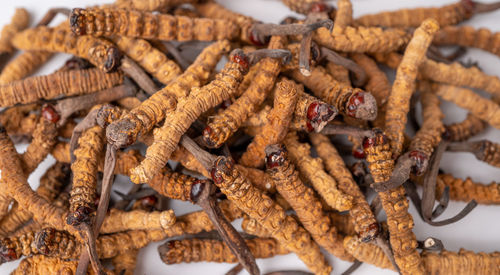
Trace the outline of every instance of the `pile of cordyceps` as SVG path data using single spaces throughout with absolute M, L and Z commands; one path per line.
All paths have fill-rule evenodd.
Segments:
M 280 24 L 266 24 L 227 9 L 215 2 L 188 0 L 120 0 L 113 4 L 98 7 L 50 10 L 36 26 L 28 28 L 29 14 L 20 8 L 1 33 L 0 52 L 5 61 L 0 77 L 0 123 L 0 186 L 0 262 L 24 258 L 14 274 L 81 274 L 92 273 L 133 274 L 138 252 L 149 243 L 168 239 L 159 249 L 159 257 L 167 264 L 206 261 L 239 263 L 230 274 L 246 269 L 251 275 L 261 273 L 254 259 L 294 252 L 314 274 L 329 274 L 333 271 L 320 247 L 342 260 L 354 262 L 347 274 L 363 263 L 411 274 L 500 274 L 500 253 L 446 252 L 440 240 L 431 237 L 419 242 L 413 233 L 414 219 L 408 212 L 409 196 L 425 223 L 437 226 L 453 223 L 467 215 L 478 204 L 500 204 L 498 184 L 485 185 L 438 172 L 443 151 L 470 151 L 480 160 L 500 168 L 500 145 L 487 140 L 471 142 L 465 141 L 490 125 L 500 129 L 500 78 L 486 74 L 473 65 L 453 62 L 468 47 L 476 47 L 500 56 L 500 33 L 454 25 L 480 13 L 499 8 L 500 4 L 484 4 L 467 0 L 441 7 L 408 9 L 353 18 L 350 0 L 338 0 L 335 8 L 317 0 L 282 0 L 291 10 L 305 15 L 301 18 L 287 18 Z M 74 55 L 59 70 L 46 76 L 29 76 L 57 51 Z M 444 126 L 440 99 L 451 101 L 469 112 L 465 121 Z M 161 206 L 165 198 L 187 201 L 200 206 L 202 210 L 179 216 Z M 31 190 L 26 179 L 50 153 L 58 161 L 44 173 L 37 190 Z M 110 199 L 115 173 L 130 177 L 130 191 L 115 201 Z M 446 209 L 449 199 L 469 202 L 462 211 L 450 219 L 437 219 Z M 415 121 L 412 109 L 418 101 L 422 107 L 422 121 L 413 137 L 405 133 L 406 124 Z M 67 20 L 57 26 L 47 27 L 58 12 L 67 16 Z M 396 71 L 395 80 L 391 85 L 380 63 Z M 351 145 L 337 145 L 331 136 L 346 135 Z M 443 45 L 460 46 L 451 56 L 440 52 Z M 18 155 L 13 143 L 30 142 L 25 152 Z M 214 68 L 224 54 L 229 59 L 219 72 Z M 491 94 L 491 99 L 484 98 L 469 89 L 479 89 Z M 344 158 L 352 155 L 359 159 L 352 165 L 346 165 Z M 241 233 L 230 222 L 243 218 Z M 388 220 L 375 219 L 383 209 Z M 283 271 L 274 274 L 304 274 L 297 271 Z M 366 192 L 377 194 L 369 204 Z M 144 144 L 148 149 L 141 153 L 137 144 Z M 14 58 L 9 58 L 16 50 L 22 51 Z M 421 198 L 416 188 L 424 189 Z

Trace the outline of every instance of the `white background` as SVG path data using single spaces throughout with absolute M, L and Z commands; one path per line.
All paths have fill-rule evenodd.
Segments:
M 493 206 L 478 206 L 469 216 L 457 223 L 448 226 L 438 227 L 433 227 L 423 223 L 412 205 L 410 210 L 415 220 L 414 232 L 419 240 L 431 236 L 441 239 L 448 250 L 457 251 L 461 247 L 478 252 L 482 251 L 489 252 L 498 251 L 500 246 L 500 209 Z M 234 264 L 195 263 L 167 266 L 160 261 L 156 248 L 162 242 L 152 244 L 141 250 L 135 274 L 223 274 L 231 268 Z M 479 162 L 471 154 L 455 153 L 445 153 L 441 168 L 447 172 L 463 178 L 469 176 L 474 180 L 486 183 L 492 181 L 499 180 L 500 170 Z M 72 8 L 103 3 L 95 0 L 45 0 L 41 1 L 33 0 L 2 0 L 0 11 L 0 27 L 9 22 L 14 12 L 15 7 L 25 7 L 33 16 L 32 22 L 37 22 L 49 7 L 65 7 Z M 284 17 L 293 14 L 279 0 L 255 0 L 251 1 L 237 0 L 218 0 L 226 7 L 241 13 L 252 16 L 264 22 L 278 23 Z M 385 10 L 393 10 L 405 7 L 428 6 L 437 6 L 456 2 L 452 0 L 422 0 L 418 1 L 404 0 L 353 0 L 354 16 Z M 293 254 L 257 261 L 262 273 L 286 269 L 296 269 L 307 270 L 303 263 Z M 500 76 L 500 61 L 499 57 L 472 48 L 462 60 L 470 59 L 479 62 L 480 66 L 486 73 Z M 500 11 L 492 13 L 479 15 L 465 23 L 477 27 L 486 27 L 494 31 L 500 31 Z M 444 109 L 446 114 L 445 123 L 457 122 L 465 118 L 465 112 L 459 109 L 451 103 L 443 102 Z M 50 156 L 29 178 L 29 182 L 33 188 L 37 187 L 39 179 L 47 167 L 55 162 Z M 51 72 L 59 66 L 68 57 L 64 55 L 59 55 L 43 67 L 39 74 L 46 74 Z M 356 274 L 396 274 L 390 271 L 379 269 L 365 264 L 358 269 Z M 198 209 L 188 203 L 173 202 L 172 206 L 176 213 L 180 215 Z M 349 267 L 350 263 L 344 262 L 329 256 L 329 260 L 334 268 L 334 274 L 339 274 Z M 449 207 L 439 220 L 452 216 L 464 207 L 464 203 L 451 202 Z M 474 140 L 487 138 L 500 143 L 500 132 L 494 129 L 490 129 L 484 133 L 474 138 Z M 8 274 L 16 267 L 19 261 L 0 265 L 0 274 Z M 122 180 L 116 184 L 122 189 L 130 187 Z M 18 150 L 24 150 L 25 146 L 20 146 Z M 494 2 L 486 0 L 480 0 L 484 2 Z

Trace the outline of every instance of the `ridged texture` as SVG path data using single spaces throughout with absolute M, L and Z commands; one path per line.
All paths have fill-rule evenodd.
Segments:
M 78 265 L 78 261 L 66 261 L 59 258 L 48 257 L 41 255 L 37 255 L 32 257 L 26 258 L 22 260 L 17 268 L 10 274 L 15 275 L 38 274 L 60 274 L 69 275 L 75 274 Z
M 383 250 L 379 248 L 376 244 L 372 243 L 366 243 L 361 241 L 358 237 L 354 236 L 348 236 L 344 238 L 344 248 L 351 254 L 359 261 L 373 265 L 380 268 L 393 269 L 393 267 L 390 261 L 387 257 Z
M 154 143 L 148 147 L 145 158 L 140 165 L 133 169 L 131 173 L 131 180 L 135 183 L 146 182 L 152 179 L 166 163 L 172 153 L 176 148 L 181 137 L 195 120 L 204 112 L 216 106 L 225 100 L 229 98 L 238 86 L 243 76 L 242 67 L 238 63 L 228 62 L 222 71 L 216 75 L 215 80 L 200 88 L 192 88 L 191 93 L 182 101 L 178 105 L 176 111 L 171 114 L 166 120 L 164 126 L 154 131 Z
M 76 95 L 87 94 L 112 87 L 123 82 L 123 74 L 119 73 L 105 73 L 98 69 L 76 70 L 50 74 L 50 75 L 32 77 L 22 80 L 16 81 L 0 86 L 0 107 L 6 107 L 18 104 L 23 104 L 32 103 L 42 99 L 51 99 L 61 95 L 69 96 Z
M 168 84 L 182 73 L 182 69 L 173 61 L 167 58 L 166 55 L 157 49 L 151 46 L 151 44 L 145 40 L 141 39 L 135 39 L 122 36 L 120 37 L 116 37 L 112 39 L 119 49 L 120 50 L 140 65 L 145 70 L 150 73 L 163 84 Z
M 148 185 L 155 190 L 160 194 L 169 198 L 179 200 L 188 201 L 192 202 L 191 193 L 193 188 L 198 188 L 204 184 L 211 184 L 206 180 L 200 180 L 194 177 L 180 173 L 174 172 L 167 168 L 165 168 L 166 171 L 160 173 L 155 176 L 152 180 L 148 182 Z
M 120 54 L 114 45 L 110 42 L 106 40 L 86 35 L 82 36 L 78 36 L 74 34 L 68 29 L 61 27 L 54 28 L 43 26 L 31 28 L 17 34 L 12 38 L 12 43 L 15 47 L 24 50 L 32 50 L 54 52 L 61 52 L 71 54 L 88 60 L 94 65 L 107 73 L 117 67 L 119 63 Z
M 151 130 L 157 124 L 164 119 L 168 113 L 174 111 L 177 105 L 177 101 L 187 96 L 192 87 L 198 87 L 204 84 L 208 79 L 212 71 L 223 53 L 227 52 L 230 48 L 229 42 L 225 40 L 213 44 L 205 48 L 196 59 L 192 65 L 187 68 L 185 72 L 178 76 L 175 80 L 143 102 L 138 107 L 133 109 L 123 118 L 113 123 L 107 127 L 106 133 L 108 141 L 121 147 L 134 143 L 139 135 L 143 135 Z
M 436 20 L 440 26 L 455 25 L 463 21 L 468 19 L 472 16 L 473 8 L 473 4 L 468 4 L 473 1 L 459 1 L 455 3 L 439 7 L 404 9 L 394 11 L 382 12 L 375 14 L 364 15 L 355 20 L 355 24 L 365 26 L 379 26 L 399 28 L 417 27 L 421 25 L 422 22 L 429 18 Z
M 3 27 L 1 32 L 0 39 L 0 54 L 6 53 L 10 53 L 14 52 L 14 48 L 11 44 L 11 40 L 14 35 L 18 32 L 26 28 L 29 24 L 30 16 L 27 10 L 23 8 L 16 8 L 15 12 L 12 18 L 11 17 L 11 22 Z
M 104 220 L 100 232 L 105 234 L 133 230 L 155 230 L 159 229 L 164 230 L 168 229 L 177 221 L 173 210 L 157 211 L 150 212 L 143 210 L 133 210 L 126 212 L 112 208 Z
M 334 34 L 341 34 L 345 28 L 352 25 L 353 21 L 352 15 L 353 11 L 352 8 L 352 4 L 350 0 L 338 0 L 337 3 L 337 10 L 335 15 L 334 24 L 332 32 Z
M 300 88 L 294 81 L 284 78 L 283 78 L 276 84 L 273 108 L 268 115 L 268 123 L 263 126 L 261 132 L 257 134 L 247 148 L 246 152 L 241 156 L 240 163 L 245 166 L 252 167 L 259 167 L 264 164 L 265 156 L 264 150 L 267 145 L 281 142 L 285 137 L 288 131 L 289 125 L 292 119 Z
M 233 254 L 227 245 L 223 241 L 204 239 L 185 239 L 181 240 L 172 240 L 159 247 L 160 257 L 163 262 L 167 264 L 187 263 L 196 262 L 236 263 L 239 260 Z M 256 259 L 259 258 L 268 258 L 289 253 L 279 242 L 271 238 L 257 238 L 253 239 L 245 240 L 250 251 Z
M 129 3 L 131 3 L 133 8 L 138 10 L 151 11 L 159 10 L 170 7 L 173 7 L 188 3 L 195 3 L 199 1 L 197 0 L 125 0 L 123 1 L 128 1 L 126 6 L 123 7 L 130 8 Z
M 300 226 L 291 216 L 287 216 L 282 208 L 276 204 L 273 200 L 251 184 L 239 171 L 234 165 L 233 161 L 224 157 L 219 157 L 215 162 L 212 172 L 212 177 L 215 183 L 228 198 L 237 206 L 252 218 L 255 219 L 269 231 L 274 238 L 288 250 L 295 253 L 306 265 L 311 271 L 317 274 L 330 274 L 332 269 L 326 261 L 325 257 L 321 253 L 318 246 L 304 228 Z
M 267 171 L 276 184 L 276 188 L 281 195 L 287 200 L 295 211 L 300 221 L 304 227 L 311 235 L 316 242 L 334 256 L 344 260 L 351 261 L 355 260 L 343 249 L 342 239 L 335 226 L 332 226 L 329 216 L 323 211 L 321 203 L 315 193 L 313 189 L 305 185 L 299 178 L 298 172 L 295 170 L 295 166 L 289 160 L 286 152 L 284 148 L 271 154 L 267 153 Z
M 203 137 L 206 143 L 213 147 L 219 147 L 232 135 L 236 132 L 243 122 L 247 119 L 249 115 L 255 112 L 258 107 L 262 103 L 273 87 L 277 77 L 280 72 L 280 60 L 271 58 L 265 58 L 255 66 L 259 66 L 259 70 L 252 79 L 252 81 L 247 90 L 233 103 L 225 110 L 211 118 L 207 126 L 207 130 L 203 131 Z M 272 36 L 268 49 L 282 49 L 286 43 L 286 38 L 278 36 Z
M 246 214 L 243 218 L 241 225 L 243 231 L 249 234 L 262 238 L 269 238 L 272 236 L 271 235 L 267 229 L 266 229 L 256 220 L 252 218 L 247 215 Z
M 23 170 L 26 175 L 30 175 L 46 157 L 51 151 L 57 141 L 58 132 L 57 130 L 56 123 L 50 121 L 41 116 L 33 133 L 33 138 L 31 142 L 28 146 L 25 152 L 21 155 L 21 159 Z
M 349 72 L 349 70 L 345 67 L 341 65 L 336 64 L 332 62 L 328 62 L 325 66 L 326 71 L 337 81 L 344 85 L 348 86 L 352 86 L 350 79 Z
M 473 47 L 481 49 L 492 53 L 500 57 L 500 32 L 493 33 L 489 30 L 485 28 L 479 28 L 477 29 L 471 26 L 448 26 L 437 32 L 433 40 L 433 44 L 440 45 L 459 45 L 469 47 Z
M 500 187 L 498 183 L 492 182 L 489 184 L 478 183 L 473 181 L 469 178 L 463 179 L 453 177 L 451 174 L 441 174 L 437 176 L 436 187 L 436 193 L 439 198 L 442 194 L 445 187 L 448 185 L 450 197 L 453 200 L 468 202 L 474 199 L 480 204 L 491 205 L 489 204 L 496 205 L 500 204 Z
M 434 275 L 444 275 L 461 274 L 465 275 L 486 274 L 496 274 L 500 273 L 500 252 L 486 253 L 481 252 L 477 253 L 463 249 L 458 252 L 443 251 L 439 253 L 425 252 L 422 253 L 427 274 Z
M 4 85 L 13 81 L 19 80 L 27 76 L 38 68 L 48 60 L 52 56 L 51 52 L 32 50 L 34 51 L 27 51 L 23 52 L 7 63 L 3 69 L 0 74 L 0 85 Z
M 434 34 L 439 28 L 438 23 L 432 19 L 424 21 L 420 27 L 415 30 L 413 37 L 407 47 L 401 63 L 398 67 L 396 74 L 396 78 L 393 84 L 391 93 L 388 99 L 387 106 L 385 129 L 386 133 L 390 140 L 391 144 L 391 148 L 395 156 L 399 156 L 402 152 L 404 136 L 404 131 L 407 120 L 407 116 L 410 106 L 410 99 L 415 89 L 415 82 L 420 65 L 424 61 L 427 50 L 432 40 Z
M 488 124 L 476 116 L 470 113 L 468 113 L 466 118 L 463 121 L 451 124 L 446 126 L 445 134 L 447 139 L 454 142 L 461 141 L 465 141 L 474 136 L 482 132 L 487 128 Z
M 2 252 L 1 255 L 2 260 L 8 261 L 12 261 L 18 259 L 23 256 L 29 256 L 40 253 L 34 244 L 35 234 L 34 232 L 29 232 L 29 233 L 16 237 L 3 238 L 0 242 L 0 248 Z
M 487 163 L 492 166 L 499 167 L 500 167 L 500 144 L 492 142 L 488 140 L 483 140 L 481 141 L 473 142 L 473 147 L 477 148 L 474 153 L 477 159 Z
M 319 134 L 310 134 L 310 139 L 315 148 L 318 155 L 322 160 L 327 171 L 336 180 L 338 189 L 353 197 L 353 205 L 349 212 L 354 224 L 355 229 L 359 236 L 364 241 L 369 241 L 374 239 L 378 233 L 378 224 L 363 193 L 362 193 L 345 164 L 339 153 L 326 136 Z
M 115 273 L 117 273 L 121 275 L 134 275 L 135 268 L 137 264 L 137 258 L 139 251 L 138 249 L 131 249 L 126 251 L 125 251 L 116 256 L 111 259 L 111 261 L 114 267 Z
M 116 34 L 131 37 L 149 39 L 187 41 L 192 40 L 209 41 L 235 38 L 238 33 L 238 26 L 229 21 L 223 20 L 217 20 L 206 18 L 192 18 L 181 16 L 174 16 L 166 14 L 157 14 L 135 10 L 106 8 L 104 9 L 95 8 L 91 9 L 73 9 L 70 16 L 71 28 L 74 33 L 79 35 L 108 36 Z
M 298 142 L 297 137 L 295 133 L 290 133 L 285 139 L 284 143 L 289 152 L 289 156 L 300 172 L 314 188 L 318 193 L 326 202 L 329 206 L 339 211 L 344 211 L 352 209 L 353 205 L 353 199 L 351 196 L 344 193 L 339 190 L 335 179 L 326 173 L 321 159 L 311 157 L 310 149 L 310 145 Z
M 310 11 L 311 5 L 315 3 L 321 3 L 324 1 L 320 0 L 282 0 L 283 4 L 284 4 L 293 11 L 298 12 L 296 13 L 308 14 Z

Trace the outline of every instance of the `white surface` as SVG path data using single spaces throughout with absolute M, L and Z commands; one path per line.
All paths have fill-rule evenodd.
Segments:
M 457 251 L 461 247 L 478 252 L 491 252 L 500 250 L 500 209 L 493 206 L 479 206 L 467 217 L 459 222 L 449 226 L 433 227 L 422 222 L 412 205 L 410 210 L 415 220 L 414 232 L 419 240 L 432 236 L 441 239 L 448 250 Z M 155 243 L 142 250 L 139 256 L 136 274 L 223 274 L 231 268 L 233 264 L 198 263 L 194 264 L 183 264 L 167 266 L 160 261 L 156 248 L 159 243 Z M 479 162 L 470 154 L 446 153 L 442 165 L 443 170 L 453 174 L 457 177 L 464 177 L 469 176 L 474 180 L 486 183 L 500 179 L 500 170 Z M 41 1 L 33 0 L 2 0 L 2 7 L 0 11 L 0 27 L 9 22 L 14 12 L 15 7 L 25 7 L 34 17 L 32 22 L 38 21 L 49 7 L 66 7 L 70 8 L 81 7 L 102 2 L 95 0 L 45 0 Z M 225 6 L 238 12 L 252 16 L 265 22 L 277 23 L 286 16 L 293 14 L 278 0 L 255 0 L 251 1 L 237 0 L 219 0 Z M 354 12 L 355 17 L 368 13 L 372 13 L 383 10 L 393 10 L 405 7 L 428 6 L 436 6 L 455 2 L 451 0 L 422 0 L 418 1 L 406 0 L 353 0 Z M 304 264 L 293 254 L 257 261 L 262 273 L 286 269 L 296 269 L 307 270 Z M 479 62 L 481 68 L 487 73 L 500 76 L 500 72 L 497 68 L 500 64 L 500 59 L 496 56 L 477 50 L 471 49 L 463 59 L 471 59 Z M 494 31 L 500 31 L 500 11 L 477 16 L 466 23 L 476 27 L 487 27 Z M 445 123 L 460 121 L 465 117 L 465 112 L 452 104 L 444 102 L 446 116 Z M 29 181 L 32 187 L 37 187 L 39 179 L 46 168 L 54 163 L 54 159 L 50 157 L 30 176 Z M 354 274 L 396 274 L 390 271 L 380 269 L 364 264 Z M 63 55 L 59 55 L 45 66 L 40 73 L 45 74 L 51 72 L 67 58 Z M 192 211 L 197 208 L 188 203 L 177 202 L 172 205 L 177 214 L 182 214 Z M 329 256 L 329 260 L 334 268 L 334 274 L 339 274 L 351 265 Z M 500 143 L 500 131 L 490 128 L 487 132 L 478 136 L 474 140 L 487 138 Z M 441 219 L 454 215 L 466 204 L 451 202 L 449 207 Z M 0 265 L 0 274 L 8 274 L 16 267 L 19 261 Z M 118 183 L 122 188 L 127 188 L 126 184 Z

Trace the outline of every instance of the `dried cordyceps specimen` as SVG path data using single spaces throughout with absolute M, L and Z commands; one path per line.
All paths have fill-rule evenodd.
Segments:
M 427 168 L 428 161 L 435 149 L 441 141 L 441 137 L 444 131 L 444 128 L 442 120 L 444 115 L 441 111 L 439 98 L 430 90 L 430 86 L 425 89 L 420 89 L 420 99 L 422 106 L 422 113 L 423 121 L 421 127 L 414 136 L 409 146 L 410 156 L 415 159 L 415 164 L 414 168 L 417 175 L 421 175 Z
M 176 218 L 174 214 L 173 210 L 148 212 L 144 210 L 133 210 L 128 212 L 124 212 L 120 210 L 111 209 L 104 221 L 100 230 L 100 233 L 106 234 L 132 230 L 155 230 L 159 229 L 163 230 L 167 230 L 176 222 Z
M 109 125 L 106 130 L 106 135 L 109 143 L 117 147 L 122 147 L 127 146 L 135 142 L 138 136 L 149 132 L 154 126 L 165 118 L 166 114 L 176 109 L 177 100 L 181 99 L 189 94 L 191 87 L 199 87 L 207 81 L 210 75 L 212 70 L 218 62 L 220 57 L 224 52 L 228 51 L 230 46 L 228 41 L 224 40 L 213 44 L 204 49 L 193 64 L 182 74 L 171 83 L 161 90 L 156 93 L 145 101 L 138 107 L 131 110 L 130 113 L 123 118 Z
M 139 252 L 140 251 L 135 249 L 132 249 L 125 251 L 118 255 L 114 257 L 113 257 L 111 261 L 114 267 L 114 271 L 119 274 L 124 275 L 133 275 L 137 264 L 137 256 Z
M 247 147 L 246 152 L 241 156 L 240 163 L 246 166 L 253 167 L 259 167 L 264 164 L 265 154 L 264 150 L 267 145 L 282 141 L 288 131 L 288 129 L 297 100 L 297 96 L 299 87 L 296 83 L 283 77 L 276 85 L 276 89 L 273 108 L 269 114 L 268 118 L 269 122 L 262 128 L 262 132 L 254 137 L 251 143 Z
M 192 18 L 180 16 L 174 16 L 166 14 L 157 14 L 135 10 L 121 9 L 100 9 L 98 8 L 86 9 L 77 8 L 72 10 L 70 17 L 70 25 L 73 32 L 78 35 L 107 36 L 118 34 L 119 35 L 148 39 L 185 41 L 194 40 L 207 41 L 229 39 L 235 38 L 238 33 L 238 29 L 237 25 L 229 21 L 204 18 Z
M 175 149 L 181 137 L 189 127 L 198 117 L 202 113 L 219 104 L 230 97 L 237 87 L 251 64 L 252 60 L 248 57 L 240 50 L 234 50 L 231 54 L 230 60 L 221 72 L 216 75 L 215 80 L 200 88 L 193 88 L 191 92 L 179 105 L 176 110 L 166 121 L 163 127 L 154 132 L 155 141 L 152 145 L 148 147 L 144 161 L 131 172 L 131 180 L 136 183 L 145 182 L 149 180 L 164 166 L 171 154 Z M 254 54 L 249 57 L 253 57 L 253 62 L 257 61 L 266 55 Z M 278 58 L 287 57 L 289 52 L 285 52 L 279 51 Z M 271 54 L 276 53 L 272 50 L 267 53 Z
M 28 29 L 15 35 L 12 40 L 12 44 L 17 48 L 25 50 L 40 50 L 52 52 L 63 52 L 72 54 L 88 60 L 97 67 L 106 72 L 112 71 L 120 64 L 120 54 L 116 47 L 110 42 L 106 40 L 89 36 L 78 36 L 74 34 L 68 29 L 60 27 L 53 28 L 41 26 L 34 28 Z
M 324 68 L 318 66 L 312 69 L 310 77 L 306 77 L 296 70 L 290 72 L 291 76 L 297 81 L 302 83 L 312 91 L 314 95 L 337 108 L 340 113 L 353 117 L 365 120 L 372 120 L 376 118 L 377 114 L 377 109 L 376 102 L 372 95 L 363 91 L 363 90 L 344 85 L 334 79 L 326 72 Z
M 132 8 L 137 10 L 150 11 L 162 10 L 166 8 L 179 6 L 183 4 L 194 3 L 198 2 L 198 0 L 145 0 L 147 1 L 141 0 L 119 0 L 116 4 L 120 7 Z
M 436 187 L 437 197 L 441 197 L 444 191 L 445 187 L 449 187 L 449 195 L 452 200 L 455 200 L 468 202 L 474 200 L 481 204 L 500 204 L 500 188 L 498 183 L 494 182 L 489 184 L 477 183 L 468 178 L 464 180 L 462 179 L 456 178 L 449 174 L 441 174 L 437 176 Z
M 375 61 L 367 55 L 359 53 L 356 53 L 349 56 L 357 63 L 357 64 L 363 68 L 366 73 L 368 78 L 367 82 L 364 87 L 366 91 L 370 92 L 376 100 L 379 108 L 384 104 L 385 104 L 390 93 L 391 87 L 386 75 L 377 65 Z
M 332 225 L 329 217 L 322 209 L 321 203 L 311 188 L 306 186 L 299 178 L 298 173 L 293 165 L 288 158 L 288 154 L 285 147 L 281 145 L 275 144 L 266 147 L 266 164 L 268 172 L 275 182 L 278 192 L 291 204 L 303 226 L 308 230 L 315 241 L 321 246 L 338 258 L 345 260 L 354 260 L 343 249 L 342 242 L 342 238 L 338 233 L 335 227 Z
M 174 199 L 193 202 L 194 198 L 192 197 L 195 192 L 195 190 L 199 189 L 202 184 L 208 184 L 206 180 L 200 180 L 191 176 L 171 171 L 167 167 L 165 171 L 160 173 L 155 176 L 152 180 L 148 182 L 148 185 L 155 190 L 160 194 L 169 198 Z
M 348 86 L 352 86 L 349 74 L 349 70 L 343 66 L 341 65 L 336 64 L 333 62 L 328 62 L 325 66 L 327 72 L 336 80 L 342 84 Z
M 34 51 L 26 51 L 15 57 L 11 62 L 7 63 L 3 69 L 0 74 L 0 85 L 4 85 L 13 81 L 19 80 L 28 75 L 48 60 L 52 56 L 51 52 L 32 50 Z
M 79 147 L 74 151 L 75 159 L 72 165 L 73 177 L 73 183 L 70 202 L 70 211 L 67 217 L 67 223 L 77 227 L 81 222 L 90 223 L 90 216 L 95 210 L 95 203 L 97 196 L 97 170 L 98 162 L 105 143 L 104 130 L 98 125 L 83 132 L 78 141 Z
M 307 144 L 298 142 L 297 137 L 295 133 L 289 133 L 284 141 L 286 148 L 288 149 L 290 158 L 298 168 L 300 172 L 326 202 L 331 207 L 339 211 L 343 211 L 352 209 L 353 203 L 353 198 L 349 195 L 345 194 L 338 189 L 336 180 L 325 172 L 321 159 L 311 157 L 310 152 L 310 146 Z
M 368 203 L 357 185 L 338 152 L 325 135 L 315 134 L 310 134 L 311 141 L 315 148 L 318 155 L 322 160 L 326 169 L 332 177 L 336 180 L 338 189 L 347 194 L 353 197 L 353 205 L 349 212 L 349 214 L 353 220 L 355 229 L 362 241 L 367 242 L 372 240 L 378 235 L 378 224 L 373 213 L 372 212 Z
M 67 96 L 90 93 L 105 89 L 110 88 L 123 82 L 123 74 L 119 73 L 104 73 L 100 70 L 95 68 L 86 70 L 75 70 L 51 74 L 51 75 L 31 77 L 23 80 L 15 81 L 0 87 L 0 106 L 5 107 L 14 105 L 20 103 L 25 104 L 35 102 L 41 99 L 50 99 L 62 95 Z
M 11 44 L 11 40 L 14 35 L 19 32 L 28 27 L 30 16 L 27 10 L 23 8 L 17 8 L 11 20 L 10 24 L 3 26 L 0 37 L 0 54 L 10 53 L 14 52 L 14 48 Z
M 420 27 L 415 30 L 414 35 L 407 47 L 401 63 L 398 67 L 395 80 L 387 103 L 386 120 L 385 126 L 386 128 L 386 133 L 390 140 L 391 144 L 391 149 L 396 157 L 402 153 L 402 148 L 404 136 L 404 130 L 407 119 L 407 114 L 409 110 L 409 105 L 411 96 L 415 88 L 415 80 L 417 76 L 419 66 L 424 60 L 426 51 L 432 40 L 433 35 L 439 28 L 438 23 L 434 20 L 430 19 L 423 22 Z
M 40 180 L 40 184 L 36 192 L 41 197 L 50 202 L 56 199 L 57 196 L 69 179 L 70 170 L 68 165 L 59 162 L 47 170 Z M 12 207 L 8 214 L 0 221 L 0 235 L 5 236 L 17 229 L 19 227 L 23 225 L 31 219 L 33 215 L 31 213 L 15 204 Z
M 359 261 L 371 264 L 380 268 L 394 269 L 390 261 L 383 251 L 376 245 L 372 243 L 366 243 L 361 241 L 358 237 L 354 236 L 348 236 L 344 238 L 344 248 Z
M 148 72 L 150 73 L 163 84 L 167 84 L 174 80 L 178 76 L 182 73 L 181 68 L 173 61 L 167 58 L 162 52 L 151 46 L 152 45 L 145 40 L 141 39 L 134 39 L 122 36 L 117 36 L 112 39 L 119 49 L 121 51 L 136 62 Z
M 326 9 L 327 8 L 323 1 L 313 0 L 282 0 L 283 3 L 293 11 L 304 14 L 307 14 L 312 11 L 316 11 L 317 8 Z
M 445 126 L 445 131 L 443 134 L 444 139 L 454 142 L 465 141 L 471 137 L 476 135 L 484 131 L 487 127 L 488 123 L 482 120 L 476 116 L 470 113 L 468 113 L 466 118 L 463 121 Z
M 467 110 L 472 114 L 496 128 L 500 128 L 500 109 L 499 105 L 488 99 L 482 97 L 471 90 L 454 86 L 439 84 L 432 84 L 433 91 L 439 96 L 445 100 L 450 101 Z
M 206 144 L 211 147 L 220 147 L 230 136 L 236 132 L 246 118 L 257 109 L 257 108 L 264 100 L 267 95 L 271 90 L 280 71 L 280 61 L 272 58 L 266 58 L 258 63 L 259 70 L 252 79 L 251 83 L 247 89 L 237 100 L 221 113 L 212 118 L 203 132 L 203 138 Z M 286 43 L 286 38 L 279 36 L 272 36 L 268 49 L 280 49 L 284 47 Z
M 488 140 L 479 140 L 481 141 L 467 142 L 457 143 L 453 143 L 449 144 L 447 150 L 453 152 L 469 152 L 473 154 L 479 160 L 488 163 L 488 164 L 496 167 L 500 167 L 500 144 L 492 142 Z
M 387 222 L 390 234 L 390 241 L 393 253 L 397 264 L 403 274 L 425 274 L 420 256 L 416 250 L 417 244 L 415 236 L 412 230 L 414 224 L 412 216 L 408 212 L 409 205 L 405 195 L 405 190 L 402 185 L 393 189 L 378 193 L 387 216 Z M 392 175 L 394 167 L 394 162 L 388 138 L 384 133 L 376 132 L 374 137 L 366 138 L 363 145 L 365 151 L 366 159 L 369 164 L 369 168 L 375 183 L 388 181 Z
M 443 251 L 439 253 L 428 252 L 424 251 L 422 255 L 427 274 L 437 275 L 438 274 L 442 274 L 446 275 L 450 274 L 495 274 L 500 272 L 500 252 L 484 253 L 485 252 L 477 253 L 463 249 L 461 248 L 459 252 Z
M 251 218 L 247 215 L 246 214 L 243 218 L 241 226 L 244 232 L 262 238 L 269 238 L 272 236 L 271 235 L 268 230 L 263 227 L 257 220 Z
M 434 36 L 433 44 L 440 45 L 457 45 L 469 47 L 473 47 L 481 49 L 492 53 L 500 57 L 500 52 L 498 36 L 500 35 L 499 32 L 493 33 L 489 30 L 485 28 L 481 28 L 477 29 L 471 26 L 447 26 L 436 33 L 435 38 Z
M 251 181 L 254 186 L 265 192 L 271 193 L 275 193 L 276 191 L 275 187 L 275 183 L 267 173 L 266 173 L 262 170 L 254 168 L 242 166 L 243 165 L 237 165 L 237 169 L 242 173 L 244 177 Z
M 236 263 L 237 259 L 224 242 L 216 240 L 204 239 L 200 239 L 192 238 L 194 239 L 173 240 L 167 242 L 157 248 L 161 259 L 165 264 L 187 263 L 194 262 L 208 262 L 231 263 Z M 257 258 L 267 258 L 290 253 L 279 242 L 271 238 L 255 238 L 246 240 L 246 243 L 250 249 L 251 253 Z
M 15 275 L 36 274 L 74 274 L 77 266 L 77 261 L 68 261 L 55 257 L 48 257 L 41 255 L 36 255 L 31 257 L 23 259 L 16 270 L 11 274 Z

